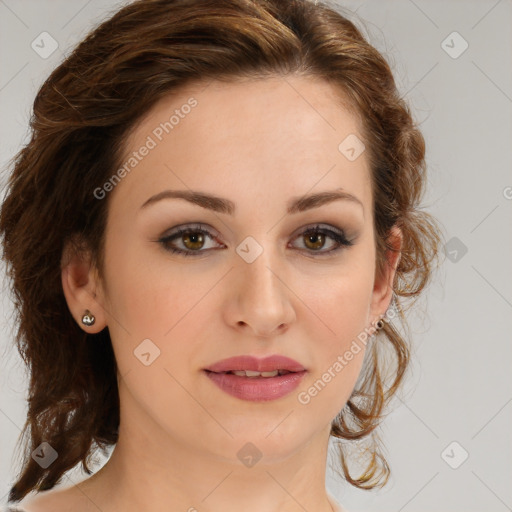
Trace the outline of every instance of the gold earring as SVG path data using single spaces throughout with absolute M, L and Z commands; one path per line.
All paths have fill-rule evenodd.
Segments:
M 95 318 L 89 310 L 86 310 L 85 313 L 82 318 L 82 323 L 87 326 L 92 326 L 95 322 Z
M 380 319 L 376 322 L 376 326 L 377 330 L 379 330 L 383 328 L 384 327 L 384 323 L 382 319 Z

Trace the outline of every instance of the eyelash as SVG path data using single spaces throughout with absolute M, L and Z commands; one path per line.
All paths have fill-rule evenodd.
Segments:
M 325 255 L 335 253 L 342 249 L 354 245 L 353 240 L 348 240 L 343 232 L 334 228 L 330 229 L 322 228 L 319 224 L 312 227 L 308 227 L 295 238 L 307 235 L 325 234 L 337 243 L 339 247 L 325 251 L 305 250 L 308 252 L 321 257 Z M 161 238 L 158 241 L 167 251 L 185 256 L 191 256 L 195 257 L 212 249 L 192 251 L 180 249 L 167 245 L 172 241 L 178 238 L 185 233 L 200 233 L 214 239 L 210 231 L 204 228 L 199 224 L 194 225 L 189 225 L 178 229 L 169 235 Z

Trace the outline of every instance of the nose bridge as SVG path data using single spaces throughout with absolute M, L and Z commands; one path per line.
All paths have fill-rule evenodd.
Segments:
M 244 243 L 240 245 L 239 255 L 242 259 L 240 271 L 245 293 L 258 296 L 261 300 L 266 299 L 278 299 L 281 292 L 281 282 L 277 277 L 276 272 L 279 267 L 276 248 L 271 246 L 271 237 L 269 236 L 264 239 L 259 236 L 259 242 L 254 239 L 248 240 Z M 249 255 L 252 251 L 252 256 L 246 258 L 243 252 L 249 246 Z
M 278 250 L 273 244 L 271 236 L 259 237 L 259 241 L 248 239 L 244 240 L 237 249 L 239 260 L 237 279 L 240 285 L 236 287 L 238 297 L 239 311 L 239 319 L 252 326 L 254 330 L 270 332 L 281 325 L 291 321 L 292 309 L 288 299 L 287 289 L 282 276 L 284 267 L 280 263 Z

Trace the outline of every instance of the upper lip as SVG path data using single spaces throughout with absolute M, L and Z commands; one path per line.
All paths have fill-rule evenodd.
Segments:
M 219 361 L 204 369 L 216 373 L 232 371 L 240 371 L 245 370 L 263 372 L 271 372 L 277 370 L 287 370 L 291 372 L 300 372 L 306 370 L 301 364 L 294 360 L 285 356 L 274 354 L 261 359 L 253 356 L 247 355 L 233 357 Z

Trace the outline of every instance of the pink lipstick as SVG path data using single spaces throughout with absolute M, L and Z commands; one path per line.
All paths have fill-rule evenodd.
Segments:
M 234 357 L 220 361 L 204 369 L 207 376 L 221 389 L 232 396 L 243 400 L 256 401 L 268 401 L 284 397 L 296 389 L 308 371 L 300 363 L 287 357 L 279 355 L 272 355 L 262 359 L 251 356 L 242 356 Z

